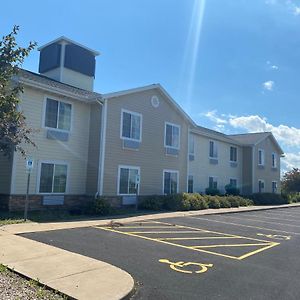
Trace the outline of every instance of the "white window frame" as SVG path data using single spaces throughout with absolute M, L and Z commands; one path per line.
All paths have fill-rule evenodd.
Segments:
M 164 135 L 164 147 L 166 148 L 170 148 L 178 150 L 180 150 L 180 141 L 181 131 L 181 127 L 180 125 L 168 122 L 165 122 Z M 167 125 L 174 126 L 172 127 L 177 127 L 179 130 L 178 143 L 178 147 L 166 145 L 166 137 Z
M 40 195 L 65 195 L 69 193 L 69 185 L 70 167 L 70 163 L 66 161 L 62 160 L 40 160 L 38 161 L 37 180 L 36 193 Z M 62 165 L 66 165 L 67 167 L 67 172 L 66 185 L 65 192 L 63 193 L 44 193 L 40 192 L 40 184 L 41 168 L 43 163 L 46 164 Z
M 179 182 L 180 180 L 179 175 L 179 171 L 177 170 L 164 169 L 163 171 L 163 175 L 162 188 L 163 186 L 162 190 L 162 194 L 165 195 L 164 191 L 165 189 L 164 182 L 165 184 L 165 172 L 174 173 L 178 174 L 177 175 L 177 189 L 176 193 L 180 192 L 179 191 Z
M 125 109 L 122 108 L 121 110 L 121 114 L 120 131 L 120 138 L 124 140 L 134 141 L 138 142 L 142 142 L 142 129 L 143 117 L 141 113 L 135 112 Z M 139 139 L 124 137 L 122 136 L 123 132 L 123 114 L 124 112 L 132 115 L 140 117 L 140 130 Z M 132 127 L 132 124 L 131 125 Z
M 195 155 L 195 136 L 193 134 L 189 133 L 188 147 L 188 151 L 189 155 Z M 192 148 L 191 150 L 191 146 L 192 144 Z
M 260 166 L 264 166 L 265 164 L 265 153 L 264 149 L 258 149 L 258 165 Z M 262 159 L 260 160 L 262 160 L 260 164 L 259 158 L 259 154 L 260 150 L 262 154 L 261 157 Z
M 187 191 L 189 194 L 189 181 L 190 177 L 192 177 L 193 185 L 193 189 L 192 193 L 194 193 L 194 175 L 190 174 L 189 176 L 188 174 L 188 187 Z
M 233 163 L 237 163 L 238 161 L 238 148 L 235 146 L 230 146 L 229 150 L 230 148 L 230 154 L 229 152 L 230 156 L 229 154 L 230 158 L 229 156 L 229 161 Z M 236 150 L 236 161 L 232 160 L 231 159 L 231 148 L 235 148 Z
M 229 177 L 229 185 L 231 180 L 235 180 L 236 182 L 236 188 L 238 188 L 238 179 L 236 178 L 231 177 L 230 179 Z
M 118 168 L 117 186 L 117 195 L 122 196 L 135 196 L 136 194 L 136 193 L 130 194 L 126 194 L 120 193 L 120 181 L 121 169 L 128 169 L 137 170 L 139 175 L 141 179 L 141 175 L 140 168 L 139 166 L 125 165 L 119 165 Z M 140 191 L 141 180 L 140 178 L 140 183 L 138 185 L 138 189 L 137 194 L 139 195 Z
M 263 193 L 265 192 L 265 181 L 262 179 L 258 179 L 258 193 Z M 260 183 L 261 181 L 264 185 L 264 187 L 261 192 L 259 190 Z
M 278 189 L 278 182 L 276 181 L 272 181 L 272 193 L 276 193 L 277 193 Z M 273 183 L 277 184 L 276 185 L 276 191 L 274 192 L 273 189 Z
M 67 133 L 71 133 L 73 129 L 74 110 L 74 106 L 73 103 L 67 100 L 58 98 L 51 95 L 46 95 L 44 98 L 43 108 L 42 119 L 42 126 L 40 126 L 44 129 L 47 129 L 55 131 Z M 48 99 L 64 103 L 71 105 L 71 115 L 70 126 L 70 130 L 66 130 L 52 127 L 49 127 L 45 125 L 46 119 L 46 115 L 47 99 Z M 59 115 L 59 104 L 58 106 L 58 112 L 57 125 L 58 127 Z
M 209 140 L 209 158 L 212 159 L 218 159 L 219 154 L 218 151 L 218 144 L 217 142 L 213 140 Z M 215 157 L 210 155 L 210 143 L 213 142 L 213 150 L 216 149 L 216 155 Z
M 275 168 L 273 169 L 277 168 L 277 156 L 275 152 L 272 152 L 271 156 L 271 160 L 272 168 Z M 273 163 L 273 155 L 274 157 L 274 166 Z
M 218 177 L 217 176 L 210 176 L 212 175 L 208 176 L 208 188 L 210 188 L 210 186 L 209 182 L 210 184 L 209 179 L 212 177 L 213 178 L 213 182 L 215 182 L 216 180 L 217 184 L 217 188 L 215 189 L 219 189 L 218 184 Z

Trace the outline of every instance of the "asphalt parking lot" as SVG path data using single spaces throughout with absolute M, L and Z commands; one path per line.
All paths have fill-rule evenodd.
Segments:
M 181 217 L 138 222 L 126 223 L 122 226 L 105 227 L 101 226 L 23 234 L 25 237 L 49 244 L 74 252 L 108 262 L 123 269 L 131 274 L 137 283 L 137 290 L 134 299 L 300 299 L 299 275 L 300 269 L 300 208 L 284 208 L 264 211 Z

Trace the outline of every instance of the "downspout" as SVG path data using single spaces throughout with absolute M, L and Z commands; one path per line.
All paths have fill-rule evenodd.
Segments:
M 190 129 L 188 126 L 188 132 L 187 145 L 188 143 L 187 147 L 188 151 L 187 152 L 187 170 L 186 185 L 186 192 L 188 192 L 188 187 L 189 171 L 189 158 L 190 148 L 189 150 L 190 142 Z
M 107 117 L 107 99 L 103 99 L 104 101 L 103 105 L 99 100 L 98 103 L 102 105 L 101 129 L 100 136 L 100 143 L 99 148 L 100 146 L 99 156 L 98 175 L 98 181 L 97 194 L 101 196 L 102 194 L 103 196 L 103 182 L 104 172 L 105 152 L 106 137 Z

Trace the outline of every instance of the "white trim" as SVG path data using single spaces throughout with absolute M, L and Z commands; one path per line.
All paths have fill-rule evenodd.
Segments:
M 98 194 L 103 195 L 104 168 L 105 160 L 106 139 L 107 117 L 107 101 L 105 98 L 104 103 L 102 107 L 102 114 L 101 119 L 102 125 L 101 123 L 100 144 L 99 158 L 98 173 Z
M 70 168 L 70 164 L 68 161 L 62 160 L 39 160 L 37 163 L 37 179 L 36 190 L 36 194 L 41 195 L 65 195 L 69 193 L 69 184 Z M 67 167 L 67 172 L 66 185 L 65 192 L 63 193 L 43 193 L 39 192 L 40 186 L 41 167 L 41 166 L 44 162 L 45 164 L 62 165 L 66 165 Z
M 86 50 L 93 53 L 94 56 L 98 56 L 100 53 L 98 51 L 92 50 L 92 49 L 85 46 L 64 36 L 62 36 L 58 38 L 47 43 L 43 45 L 36 49 L 39 51 L 40 51 L 46 47 L 54 43 L 65 42 L 70 43 L 68 44 L 73 44 L 85 49 Z
M 74 109 L 74 103 L 73 103 L 70 101 L 63 99 L 63 100 L 60 98 L 55 96 L 49 95 L 45 95 L 44 97 L 43 106 L 42 119 L 42 123 L 41 127 L 44 129 L 49 129 L 54 131 L 67 133 L 71 133 L 73 129 Z M 59 114 L 60 106 L 59 104 L 60 102 L 65 103 L 71 105 L 71 115 L 70 126 L 70 130 L 66 130 L 52 127 L 49 127 L 45 125 L 46 117 L 46 111 L 47 99 L 53 100 L 58 102 L 58 108 L 57 121 L 57 125 L 55 126 L 58 126 L 59 118 Z
M 219 158 L 218 147 L 219 149 L 218 145 L 218 142 L 214 140 L 209 140 L 209 158 L 212 159 L 217 159 Z M 216 155 L 217 153 L 216 157 L 212 156 L 210 156 L 210 142 L 213 142 L 214 144 L 213 149 L 213 151 L 215 147 L 216 149 Z
M 179 174 L 179 170 L 163 169 L 163 179 L 162 190 L 162 194 L 165 195 L 164 190 L 165 174 L 165 172 L 172 173 L 176 173 L 177 175 L 177 189 L 176 193 L 180 192 L 179 191 L 179 181 L 180 183 Z
M 250 193 L 254 193 L 255 189 L 256 191 L 255 184 L 255 176 L 254 171 L 255 173 L 254 169 L 255 171 L 255 146 L 252 146 L 252 192 Z M 243 165 L 243 170 L 245 167 L 243 163 Z
M 265 166 L 265 150 L 260 148 L 258 150 L 258 166 Z M 262 157 L 262 161 L 260 164 L 259 159 L 259 154 L 260 150 L 262 152 L 261 159 Z
M 180 150 L 180 142 L 181 138 L 180 140 L 181 134 L 181 127 L 180 125 L 165 121 L 167 122 L 165 122 L 164 131 L 164 146 L 165 148 L 169 148 L 173 149 Z M 179 130 L 178 143 L 178 147 L 166 145 L 166 131 L 167 125 L 174 126 L 172 127 L 177 127 Z M 173 135 L 173 132 L 172 133 Z
M 142 127 L 143 117 L 141 113 L 135 112 L 128 110 L 122 108 L 121 111 L 120 132 L 120 138 L 124 140 L 127 140 L 139 142 L 141 143 L 142 141 Z M 123 124 L 123 115 L 124 111 L 126 113 L 140 117 L 140 130 L 139 139 L 124 137 L 122 136 Z M 131 129 L 132 127 L 132 122 L 131 124 Z
M 229 158 L 229 162 L 232 163 L 238 163 L 238 148 L 235 146 L 230 145 L 230 149 L 229 147 L 230 151 L 230 155 L 231 156 L 231 148 L 235 148 L 236 150 L 236 161 L 231 160 L 231 157 L 230 157 Z
M 117 186 L 117 195 L 120 196 L 134 196 L 137 194 L 123 194 L 119 193 L 120 183 L 120 173 L 121 169 L 137 170 L 140 177 L 141 179 L 141 175 L 140 168 L 139 166 L 119 165 L 118 164 L 118 169 Z M 141 180 L 140 178 L 140 183 L 138 185 L 138 189 L 137 193 L 139 196 L 140 190 Z

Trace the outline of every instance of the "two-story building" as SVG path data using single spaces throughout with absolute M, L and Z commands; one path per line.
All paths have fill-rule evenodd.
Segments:
M 254 192 L 280 192 L 280 157 L 284 154 L 271 132 L 239 135 L 226 135 L 197 125 L 180 107 L 162 87 L 158 84 L 107 94 L 101 94 L 93 91 L 95 71 L 95 58 L 99 53 L 64 37 L 62 37 L 39 48 L 40 52 L 39 74 L 21 69 L 18 80 L 24 85 L 20 108 L 25 114 L 28 126 L 36 130 L 33 139 L 37 147 L 24 146 L 27 150 L 28 156 L 34 160 L 29 191 L 31 209 L 38 209 L 51 205 L 63 205 L 73 207 L 83 204 L 98 194 L 125 203 L 130 203 L 136 194 L 141 195 L 165 194 L 183 192 L 204 192 L 207 187 L 214 187 L 224 191 L 225 185 L 230 184 L 239 187 L 244 194 L 250 194 Z M 12 210 L 23 209 L 27 179 L 24 157 L 15 152 L 9 161 L 6 157 L 0 156 L 0 203 Z

